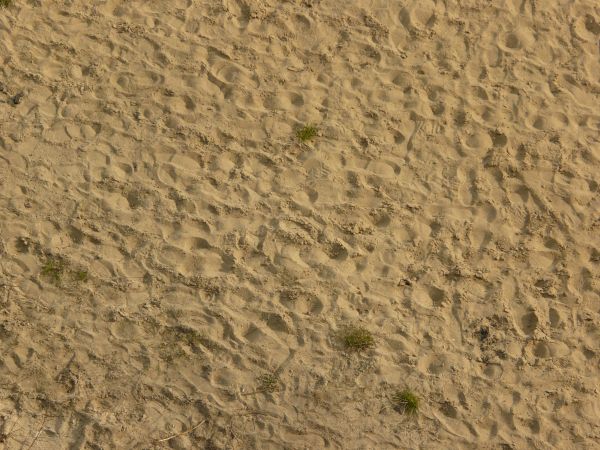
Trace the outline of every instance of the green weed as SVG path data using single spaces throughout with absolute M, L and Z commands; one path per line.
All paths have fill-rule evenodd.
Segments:
M 298 130 L 296 134 L 297 137 L 303 142 L 309 141 L 310 140 L 317 136 L 318 132 L 318 130 L 315 126 L 309 125 L 305 125 L 305 126 Z
M 413 392 L 407 388 L 402 390 L 395 393 L 392 398 L 394 404 L 394 408 L 400 413 L 412 416 L 416 415 L 418 413 L 420 405 L 420 400 L 418 396 Z
M 272 393 L 278 389 L 278 385 L 279 381 L 277 376 L 273 374 L 267 373 L 258 377 L 259 388 L 258 389 L 259 392 Z
M 347 350 L 360 351 L 367 350 L 375 345 L 375 341 L 371 332 L 362 327 L 350 327 L 343 330 L 341 334 L 341 339 L 344 346 Z
M 88 272 L 84 270 L 78 270 L 74 272 L 73 275 L 76 281 L 82 282 L 86 282 L 88 279 Z
M 58 258 L 48 258 L 44 264 L 41 269 L 41 274 L 47 278 L 53 283 L 59 285 L 65 270 L 65 264 L 63 260 Z

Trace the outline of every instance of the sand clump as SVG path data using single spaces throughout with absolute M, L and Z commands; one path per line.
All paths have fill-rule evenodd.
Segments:
M 594 0 L 555 1 L 313 0 L 37 1 L 15 0 L 0 9 L 0 441 L 8 449 L 320 449 L 573 449 L 594 448 L 600 439 L 600 106 L 600 9 Z M 344 344 L 340 332 L 361 330 Z

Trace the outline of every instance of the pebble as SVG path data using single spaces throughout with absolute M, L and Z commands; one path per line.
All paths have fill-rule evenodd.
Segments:
M 20 104 L 24 96 L 24 92 L 20 92 L 11 98 L 11 102 L 13 105 L 17 105 Z

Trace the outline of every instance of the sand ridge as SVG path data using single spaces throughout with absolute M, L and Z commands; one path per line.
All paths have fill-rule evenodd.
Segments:
M 497 2 L 442 0 L 356 1 L 312 0 L 16 1 L 0 12 L 0 432 L 5 448 L 76 449 L 218 448 L 227 449 L 498 449 L 592 449 L 600 440 L 598 383 L 600 368 L 600 8 L 594 1 L 504 0 Z M 342 350 L 336 334 L 350 324 L 373 332 L 376 346 L 359 354 Z M 417 418 L 408 419 L 393 408 L 392 394 L 408 385 L 423 402 Z M 318 126 L 318 137 L 302 144 L 295 134 L 305 123 Z M 274 392 L 261 390 L 261 375 L 274 375 Z

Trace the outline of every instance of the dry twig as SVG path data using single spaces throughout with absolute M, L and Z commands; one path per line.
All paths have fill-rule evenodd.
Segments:
M 40 435 L 43 430 L 47 418 L 48 417 L 44 416 L 42 422 L 42 423 L 33 440 L 29 446 L 26 450 L 29 450 L 34 446 Z
M 165 442 L 180 436 L 191 433 L 201 425 L 206 422 L 206 418 L 191 428 L 187 430 L 185 430 L 181 432 L 162 439 L 159 439 L 155 442 Z

